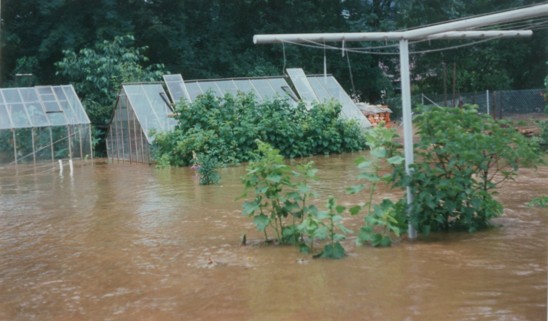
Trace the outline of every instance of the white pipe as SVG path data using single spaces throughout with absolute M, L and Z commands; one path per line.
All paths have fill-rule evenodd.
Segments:
M 315 33 L 293 34 L 279 34 L 257 35 L 253 37 L 254 44 L 276 43 L 287 42 L 301 43 L 306 42 L 338 42 L 343 41 L 347 42 L 362 41 L 398 41 L 402 39 L 410 39 L 406 36 L 406 32 L 357 32 L 353 33 Z M 426 35 L 421 38 L 430 39 L 469 39 L 493 37 L 522 37 L 530 36 L 534 33 L 530 30 L 510 30 L 506 31 L 500 30 L 495 30 L 491 31 L 452 31 Z
M 447 32 L 447 31 L 464 30 L 514 21 L 533 18 L 548 15 L 548 4 L 541 4 L 522 9 L 508 11 L 472 18 L 450 22 L 432 26 L 411 30 L 404 32 L 404 37 L 407 39 L 420 39 L 427 36 Z
M 426 36 L 426 39 L 430 40 L 441 39 L 462 39 L 489 38 L 493 37 L 498 38 L 524 37 L 532 36 L 533 32 L 530 30 L 509 30 L 505 31 L 497 30 L 492 31 L 468 31 L 464 32 L 458 31 L 452 31 L 436 34 Z
M 58 160 L 59 166 L 59 173 L 61 177 L 63 174 L 63 167 L 62 160 Z
M 410 78 L 409 63 L 408 40 L 403 39 L 399 41 L 400 53 L 400 71 L 401 85 L 403 121 L 405 162 L 405 170 L 407 175 L 411 174 L 410 164 L 411 166 L 414 162 L 413 137 L 412 123 L 411 100 Z M 409 216 L 413 199 L 412 190 L 408 185 L 406 189 L 408 209 L 408 216 Z M 408 239 L 414 239 L 417 237 L 417 233 L 410 221 L 408 224 Z
M 71 176 L 72 178 L 73 174 L 73 163 L 72 159 L 69 159 L 70 177 Z

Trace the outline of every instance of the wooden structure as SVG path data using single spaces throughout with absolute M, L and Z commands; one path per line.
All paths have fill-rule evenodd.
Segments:
M 384 122 L 386 127 L 390 127 L 391 124 L 390 115 L 392 112 L 388 106 L 384 105 L 373 105 L 363 102 L 359 103 L 355 104 L 369 121 L 373 127 L 377 126 L 379 123 Z

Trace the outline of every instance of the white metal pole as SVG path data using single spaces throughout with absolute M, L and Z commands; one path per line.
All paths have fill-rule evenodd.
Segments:
M 409 66 L 409 61 L 408 40 L 403 39 L 399 41 L 400 55 L 400 71 L 401 87 L 403 120 L 404 138 L 405 166 L 406 175 L 411 175 L 410 165 L 414 164 L 413 139 L 412 121 L 411 102 L 410 75 Z M 407 200 L 407 212 L 409 217 L 413 201 L 413 197 L 411 187 L 407 186 L 406 188 Z M 417 237 L 417 233 L 410 221 L 408 224 L 408 239 L 414 239 Z
M 404 38 L 409 39 L 420 39 L 428 36 L 447 32 L 463 30 L 467 30 L 475 28 L 525 19 L 529 19 L 544 16 L 548 14 L 548 4 L 542 4 L 526 8 L 513 10 L 461 20 L 421 28 L 407 31 L 404 32 Z

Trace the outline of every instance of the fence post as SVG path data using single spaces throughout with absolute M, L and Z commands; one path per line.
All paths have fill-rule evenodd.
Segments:
M 490 107 L 489 94 L 489 90 L 486 90 L 486 102 L 487 114 L 490 115 Z

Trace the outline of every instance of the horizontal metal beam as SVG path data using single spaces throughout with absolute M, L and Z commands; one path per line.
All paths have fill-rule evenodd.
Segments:
M 466 39 L 489 38 L 502 38 L 523 37 L 527 37 L 532 36 L 533 32 L 530 30 L 491 30 L 489 31 L 469 31 L 465 32 L 457 31 L 451 31 L 427 36 L 426 39 L 430 40 L 439 39 Z
M 437 34 L 449 31 L 462 30 L 468 30 L 480 27 L 494 25 L 509 22 L 540 17 L 548 15 L 548 4 L 542 4 L 524 8 L 487 15 L 440 24 L 406 31 L 404 37 L 407 39 L 420 39 L 430 35 Z
M 471 29 L 514 21 L 539 17 L 544 16 L 548 16 L 548 4 L 542 4 L 533 6 L 526 8 L 503 12 L 472 18 L 455 21 L 416 29 L 405 31 L 381 32 L 328 33 L 283 34 L 257 35 L 253 36 L 253 42 L 257 44 L 291 42 L 295 42 L 299 43 L 308 42 L 375 41 L 386 41 L 391 40 L 398 41 L 404 39 L 413 40 L 431 38 L 431 39 L 468 38 L 475 38 L 474 34 L 478 32 L 482 33 L 480 37 L 489 37 L 488 33 L 497 32 L 503 32 L 508 34 L 500 35 L 493 35 L 493 37 L 509 37 L 528 36 L 531 34 L 521 34 L 525 31 L 470 31 Z M 518 32 L 518 35 L 512 35 L 512 32 Z
M 344 41 L 348 42 L 365 41 L 398 41 L 405 38 L 405 32 L 370 32 L 366 33 L 321 33 L 299 34 L 283 34 L 261 35 L 256 35 L 252 38 L 255 44 L 291 42 L 295 43 L 312 42 L 339 42 Z M 495 37 L 502 37 L 506 38 L 513 37 L 525 37 L 530 36 L 534 33 L 530 30 L 490 30 L 488 31 L 452 31 L 426 36 L 425 39 L 469 39 Z

